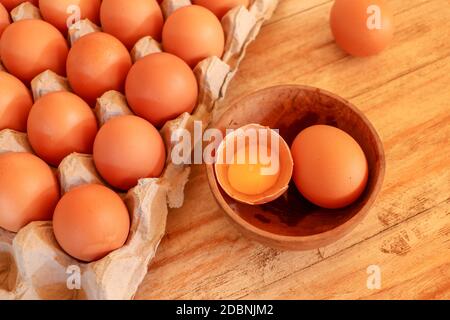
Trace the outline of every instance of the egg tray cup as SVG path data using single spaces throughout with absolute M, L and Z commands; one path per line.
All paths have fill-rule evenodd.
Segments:
M 16 234 L 0 229 L 0 300 L 9 299 L 132 299 L 148 270 L 148 264 L 152 259 L 165 232 L 168 209 L 181 207 L 184 200 L 184 189 L 191 171 L 189 165 L 174 165 L 168 156 L 165 170 L 159 179 L 141 179 L 137 186 L 121 196 L 127 205 L 131 218 L 131 226 L 128 239 L 124 246 L 112 252 L 102 259 L 91 263 L 83 263 L 69 256 L 60 248 L 54 236 L 51 221 L 29 223 Z M 208 125 L 217 102 L 224 97 L 229 83 L 235 74 L 248 46 L 256 37 L 263 23 L 270 18 L 278 4 L 278 0 L 254 0 L 249 8 L 238 7 L 230 11 L 221 21 L 227 38 L 223 58 L 211 57 L 200 62 L 194 70 L 199 86 L 199 102 L 193 114 L 183 114 L 163 127 L 161 131 L 169 156 L 173 147 L 171 140 L 172 133 L 180 129 L 188 129 L 192 134 L 195 121 L 202 121 L 204 128 Z M 105 184 L 96 171 L 91 155 L 73 154 L 65 158 L 55 170 L 60 182 L 62 195 L 76 186 L 92 183 Z M 111 90 L 98 99 L 95 110 L 100 126 L 113 117 L 132 113 L 128 107 L 124 95 Z M 66 79 L 46 70 L 31 82 L 34 100 L 48 93 L 70 89 Z M 32 152 L 26 134 L 7 129 L 0 132 L 0 153 L 11 152 Z M 134 62 L 148 54 L 160 51 L 162 46 L 149 37 L 140 40 L 131 53 Z M 85 34 L 101 29 L 87 20 L 82 20 L 72 26 L 69 32 L 69 42 L 72 43 Z M 37 8 L 29 3 L 23 3 L 14 20 L 39 17 Z M 190 5 L 190 1 L 166 0 L 162 4 L 164 15 L 168 16 L 174 10 L 183 5 Z

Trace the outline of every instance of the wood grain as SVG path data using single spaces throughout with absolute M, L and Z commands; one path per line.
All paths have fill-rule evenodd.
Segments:
M 446 0 L 390 0 L 395 12 L 396 32 L 393 44 L 379 56 L 362 59 L 349 57 L 334 44 L 328 24 L 328 16 L 332 1 L 282 0 L 271 22 L 264 26 L 257 41 L 250 46 L 248 53 L 221 106 L 222 112 L 238 97 L 264 87 L 283 83 L 306 84 L 323 88 L 348 99 L 362 110 L 376 127 L 384 143 L 387 165 L 384 187 L 374 207 L 364 221 L 351 233 L 337 242 L 321 249 L 304 252 L 277 251 L 252 242 L 241 236 L 228 221 L 216 204 L 209 189 L 203 166 L 194 167 L 192 177 L 186 192 L 186 202 L 183 208 L 170 211 L 166 236 L 137 295 L 136 299 L 225 299 L 275 299 L 279 298 L 334 299 L 450 299 L 450 43 L 450 3 Z M 370 264 L 381 267 L 382 285 L 380 290 L 367 290 L 367 269 Z

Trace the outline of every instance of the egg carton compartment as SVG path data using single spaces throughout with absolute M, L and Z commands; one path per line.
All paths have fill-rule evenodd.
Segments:
M 0 229 L 0 299 L 132 299 L 147 272 L 149 263 L 155 255 L 159 244 L 165 233 L 166 222 L 169 208 L 181 207 L 184 200 L 184 189 L 189 177 L 190 169 L 189 165 L 174 165 L 169 156 L 162 177 L 155 179 L 141 179 L 137 186 L 121 195 L 131 215 L 131 228 L 126 244 L 100 260 L 90 263 L 83 263 L 67 255 L 56 242 L 50 221 L 30 223 L 16 234 Z M 194 121 L 202 121 L 204 129 L 208 125 L 217 102 L 225 96 L 228 85 L 236 72 L 248 46 L 256 37 L 263 23 L 270 18 L 279 0 L 253 0 L 249 8 L 237 7 L 223 17 L 222 22 L 226 37 L 225 53 L 222 58 L 210 57 L 200 62 L 193 70 L 199 84 L 199 98 L 197 107 L 192 114 L 182 114 L 177 119 L 167 122 L 160 132 L 166 144 L 168 156 L 173 148 L 171 137 L 176 130 L 186 129 L 193 133 Z M 62 194 L 77 186 L 90 183 L 105 184 L 97 172 L 91 155 L 73 154 L 65 158 L 56 171 L 60 182 Z M 123 95 L 115 91 L 109 91 L 99 98 L 94 110 L 100 126 L 113 117 L 132 113 Z M 66 79 L 46 70 L 31 82 L 33 96 L 35 100 L 48 93 L 62 90 L 71 91 Z M 0 152 L 32 152 L 26 134 L 7 129 L 0 131 Z M 161 52 L 161 45 L 148 36 L 138 41 L 131 53 L 134 61 L 154 52 Z M 102 29 L 86 19 L 74 24 L 69 30 L 68 39 L 71 44 L 85 34 Z M 40 17 L 39 11 L 31 3 L 23 3 L 14 11 L 16 20 Z M 165 17 L 182 5 L 191 5 L 190 1 L 164 0 L 162 6 Z

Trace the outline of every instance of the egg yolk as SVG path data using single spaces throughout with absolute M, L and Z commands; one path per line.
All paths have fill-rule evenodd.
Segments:
M 279 167 L 273 174 L 267 174 L 264 169 L 270 168 L 270 163 L 268 164 L 262 163 L 261 159 L 257 159 L 257 161 L 250 161 L 248 148 L 236 151 L 234 159 L 243 159 L 243 152 L 245 152 L 245 159 L 244 163 L 240 163 L 240 161 L 232 161 L 234 162 L 228 166 L 228 178 L 230 185 L 237 191 L 249 195 L 258 195 L 264 193 L 275 185 L 279 177 L 280 173 Z

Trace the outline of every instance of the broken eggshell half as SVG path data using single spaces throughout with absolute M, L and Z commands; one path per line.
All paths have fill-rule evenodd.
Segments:
M 285 141 L 276 131 L 258 124 L 249 124 L 230 133 L 226 136 L 217 149 L 216 160 L 214 167 L 216 178 L 222 189 L 232 198 L 240 202 L 252 205 L 257 205 L 267 203 L 277 199 L 285 193 L 288 188 L 293 172 L 293 159 L 288 145 Z M 251 153 L 258 152 L 254 160 L 261 161 L 262 149 L 266 148 L 264 155 L 270 158 L 267 169 L 271 166 L 278 172 L 276 180 L 269 188 L 257 194 L 254 193 L 250 194 L 237 189 L 230 180 L 229 173 L 230 166 L 239 161 L 235 155 L 239 152 L 240 148 L 245 148 L 247 152 Z M 248 155 L 247 161 L 252 159 L 252 155 Z M 248 177 L 243 176 L 238 179 L 247 179 Z

